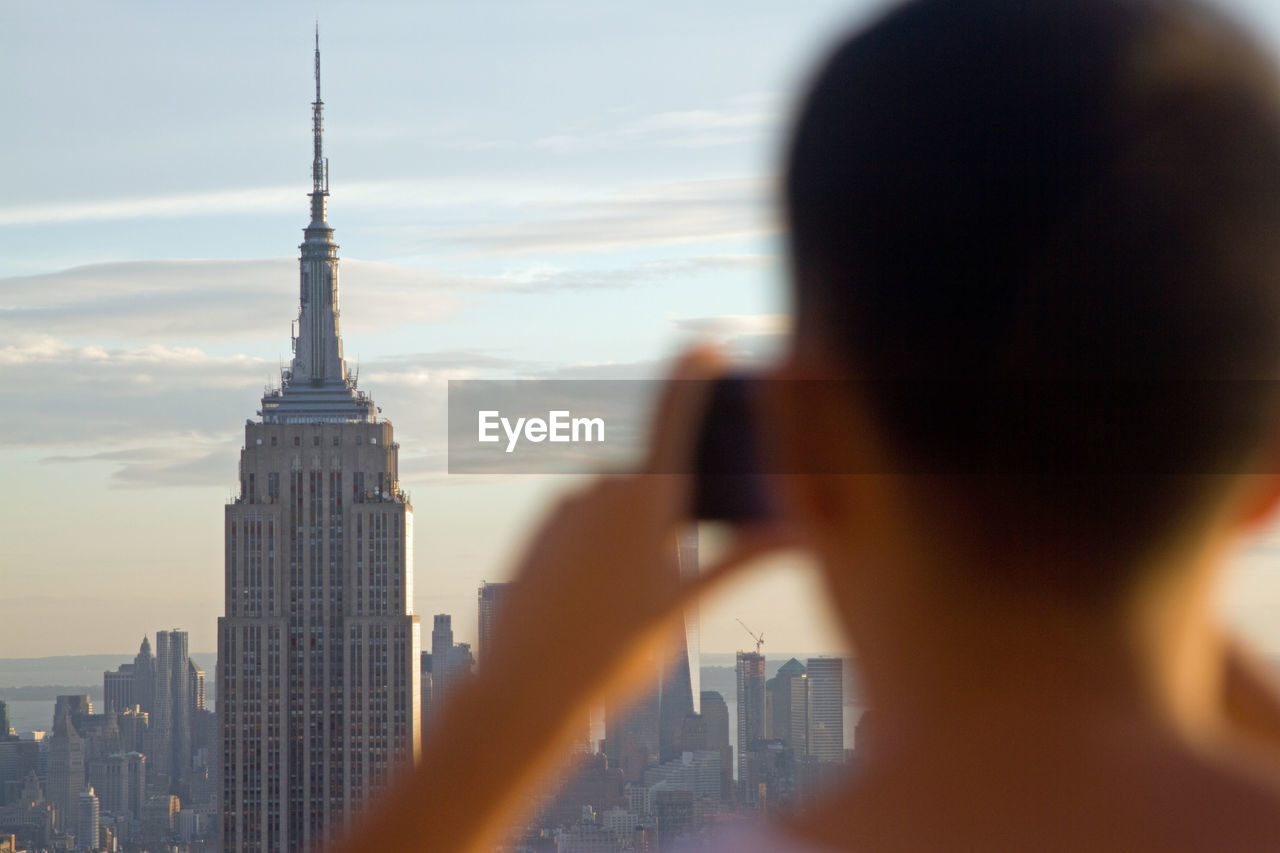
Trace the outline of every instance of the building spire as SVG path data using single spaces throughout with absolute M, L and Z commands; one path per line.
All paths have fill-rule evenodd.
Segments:
M 313 188 L 311 194 L 311 218 L 300 246 L 300 268 L 299 313 L 292 338 L 293 358 L 289 368 L 283 370 L 279 389 L 269 389 L 263 398 L 260 413 L 265 422 L 279 423 L 352 422 L 371 422 L 376 420 L 376 407 L 368 396 L 357 390 L 354 376 L 348 375 L 339 328 L 338 291 L 338 247 L 333 240 L 334 232 L 327 222 L 328 166 L 322 147 L 323 113 L 320 84 L 320 54 L 317 22 L 314 53 L 316 96 L 313 104 Z
M 328 194 L 328 164 L 323 155 L 322 135 L 323 129 L 323 102 L 321 98 L 320 57 L 317 20 L 315 34 L 314 67 L 315 71 L 316 97 L 313 103 L 313 126 L 314 148 L 312 172 L 313 182 L 313 191 L 310 195 L 311 201 L 312 225 L 326 225 L 326 198 Z

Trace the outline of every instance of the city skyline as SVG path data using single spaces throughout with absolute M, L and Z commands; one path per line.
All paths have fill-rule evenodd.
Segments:
M 514 554 L 562 478 L 451 481 L 443 472 L 443 384 L 449 377 L 652 376 L 681 344 L 707 334 L 741 357 L 771 351 L 785 327 L 781 263 L 770 188 L 791 98 L 835 27 L 879 4 L 816 2 L 802 10 L 723 5 L 607 12 L 582 3 L 508 4 L 496 15 L 389 4 L 355 12 L 334 5 L 186 10 L 72 4 L 76 15 L 19 2 L 4 11 L 0 45 L 13 83 L 0 100 L 17 125 L 0 149 L 15 168 L 0 177 L 0 390 L 22 403 L 0 416 L 0 567 L 21 612 L 0 629 L 0 645 L 22 657 L 130 649 L 153 623 L 186 625 L 194 651 L 212 651 L 222 595 L 222 531 L 216 513 L 230 495 L 242 433 L 229 413 L 249 414 L 288 354 L 282 335 L 294 303 L 297 212 L 309 186 L 297 152 L 309 135 L 307 52 L 317 11 L 325 47 L 334 195 L 330 217 L 343 236 L 344 331 L 350 359 L 394 419 L 407 449 L 401 476 L 417 507 L 415 613 L 453 613 L 458 641 L 475 643 L 474 599 L 479 582 L 508 580 Z M 827 621 L 811 619 L 811 582 L 777 573 L 702 608 L 702 650 L 723 653 L 748 645 L 734 616 L 768 633 L 771 648 L 840 652 Z M 1280 653 L 1280 576 L 1275 532 L 1237 563 L 1224 606 L 1271 654 Z M 1259 2 L 1229 4 L 1258 21 L 1272 45 L 1280 43 L 1280 13 Z M 59 618 L 95 629 L 54 635 L 36 628 Z M 72 519 L 55 510 L 69 492 L 85 510 Z

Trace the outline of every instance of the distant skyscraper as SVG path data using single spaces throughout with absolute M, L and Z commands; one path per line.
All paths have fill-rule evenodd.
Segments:
M 172 784 L 184 781 L 191 764 L 191 686 L 188 647 L 188 634 L 184 630 L 157 631 L 156 638 L 156 674 L 154 702 L 154 711 L 151 718 L 152 751 L 148 754 L 151 774 L 169 777 Z
M 3 740 L 9 736 L 11 727 L 9 711 L 7 703 L 0 699 L 0 740 Z
M 433 689 L 433 706 L 438 706 L 440 700 L 447 691 L 450 660 L 454 643 L 450 614 L 435 614 L 433 618 L 433 627 L 431 637 L 432 671 Z
M 316 40 L 311 213 L 300 256 L 300 307 L 291 365 L 261 401 L 260 420 L 246 422 L 239 495 L 225 510 L 225 616 L 219 620 L 217 701 L 222 771 L 222 840 L 226 851 L 311 850 L 340 832 L 399 769 L 413 761 L 419 738 L 419 627 L 412 610 L 412 508 L 398 481 L 398 448 L 391 425 L 347 371 L 339 330 L 337 245 L 327 221 L 328 171 L 322 152 L 322 106 Z
M 766 682 L 769 708 L 771 708 L 769 737 L 782 740 L 786 747 L 793 748 L 793 705 L 792 682 L 794 678 L 805 674 L 805 667 L 796 658 L 792 658 L 781 666 L 773 678 Z M 802 728 L 808 723 L 802 708 L 799 714 L 799 723 Z M 799 754 L 805 754 L 802 746 Z
M 189 707 L 194 711 L 201 711 L 206 710 L 205 683 L 206 673 L 195 665 L 194 661 L 188 660 L 188 667 L 190 687 L 190 694 L 188 700 Z
M 700 614 L 696 600 L 685 609 L 684 616 L 685 638 L 685 652 L 690 675 L 690 693 L 693 713 L 700 713 L 701 681 L 700 636 Z M 686 581 L 695 580 L 700 574 L 698 529 L 696 525 L 690 525 L 678 540 L 678 556 L 680 575 Z
M 46 791 L 47 798 L 55 810 L 55 825 L 66 831 L 74 831 L 78 804 L 78 797 L 85 784 L 85 746 L 72 721 L 73 704 L 60 701 L 69 697 L 59 697 L 55 710 L 55 715 L 52 735 L 48 738 L 49 744 Z
M 738 779 L 743 801 L 753 805 L 757 800 L 757 776 L 752 756 L 756 742 L 766 737 L 765 718 L 766 703 L 765 680 L 765 657 L 757 652 L 740 652 L 736 655 Z
M 685 610 L 682 628 L 674 647 L 675 658 L 668 668 L 661 687 L 659 719 L 659 742 L 660 760 L 665 762 L 679 757 L 682 751 L 680 732 L 685 719 L 689 715 L 698 713 L 700 701 L 700 642 L 698 609 L 695 602 Z M 688 581 L 699 576 L 697 527 L 691 526 L 678 538 L 677 553 L 680 575 Z
M 788 683 L 790 726 L 787 741 L 795 756 L 809 755 L 809 708 L 810 698 L 807 672 L 793 675 Z
M 721 799 L 727 802 L 732 799 L 733 756 L 729 738 L 730 728 L 728 708 L 722 694 L 717 691 L 702 691 L 700 695 L 701 713 L 706 733 L 705 748 L 718 751 L 721 755 Z
M 843 658 L 810 658 L 807 662 L 808 698 L 808 754 L 821 761 L 838 762 L 844 760 L 843 715 Z
M 478 639 L 476 653 L 478 665 L 484 666 L 491 646 L 493 632 L 499 608 L 510 588 L 510 583 L 491 583 L 485 582 L 478 588 Z
M 81 791 L 78 795 L 78 803 L 76 826 L 77 849 L 85 849 L 94 850 L 98 849 L 100 820 L 99 800 L 91 786 Z
M 105 671 L 103 675 L 104 711 L 108 713 L 118 713 L 135 706 L 134 692 L 135 680 L 133 663 L 124 663 L 116 671 Z
M 134 660 L 133 671 L 134 676 L 133 703 L 150 715 L 154 713 L 155 671 L 155 659 L 152 653 L 151 645 L 148 637 L 144 636 L 140 644 L 140 649 Z

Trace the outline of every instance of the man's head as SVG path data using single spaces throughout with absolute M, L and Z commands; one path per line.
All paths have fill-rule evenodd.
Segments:
M 1270 60 L 1238 30 L 1202 6 L 1159 0 L 919 0 L 896 9 L 840 46 L 822 69 L 800 113 L 787 166 L 787 205 L 797 303 L 796 350 L 859 380 L 868 414 L 901 469 L 959 475 L 911 477 L 915 494 L 981 546 L 1010 534 L 1091 565 L 1082 575 L 1050 579 L 1051 584 L 1094 592 L 1112 588 L 1180 523 L 1203 508 L 1226 478 L 1198 476 L 1239 471 L 1276 423 L 1274 380 L 1280 380 L 1280 93 Z M 1158 388 L 1157 406 L 1125 388 Z M 1143 463 L 1119 474 L 1107 465 L 1134 457 Z M 1108 455 L 1097 456 L 1101 422 Z

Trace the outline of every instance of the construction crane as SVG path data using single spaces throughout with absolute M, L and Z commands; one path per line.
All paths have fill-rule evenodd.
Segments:
M 764 642 L 763 633 L 757 635 L 740 618 L 737 618 L 738 623 L 743 627 L 756 643 L 756 654 L 759 655 Z

